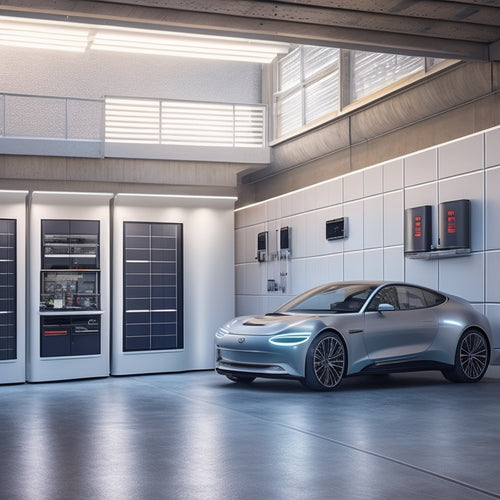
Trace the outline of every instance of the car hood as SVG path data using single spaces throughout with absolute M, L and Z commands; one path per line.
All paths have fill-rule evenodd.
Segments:
M 229 332 L 234 334 L 255 335 L 268 335 L 275 334 L 292 327 L 298 327 L 300 332 L 306 322 L 317 318 L 316 316 L 310 315 L 283 315 L 279 314 L 273 315 L 258 316 L 254 317 L 250 316 L 237 318 L 228 324 L 226 327 Z

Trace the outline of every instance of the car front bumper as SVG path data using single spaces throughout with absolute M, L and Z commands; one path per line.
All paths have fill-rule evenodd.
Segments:
M 227 334 L 221 338 L 217 338 L 217 350 L 216 369 L 218 373 L 229 375 L 243 375 L 272 378 L 303 378 L 305 374 L 305 362 L 309 341 L 304 342 L 297 345 L 277 345 L 270 342 L 270 336 L 258 336 Z

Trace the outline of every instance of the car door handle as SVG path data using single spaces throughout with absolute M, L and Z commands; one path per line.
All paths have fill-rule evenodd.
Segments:
M 348 331 L 349 334 L 363 333 L 365 331 L 362 329 L 351 329 L 349 330 Z

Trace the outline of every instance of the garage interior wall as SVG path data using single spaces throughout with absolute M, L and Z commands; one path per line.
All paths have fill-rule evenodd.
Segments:
M 268 199 L 262 204 L 236 212 L 236 304 L 238 314 L 270 311 L 290 296 L 320 282 L 342 279 L 371 278 L 406 279 L 462 295 L 487 313 L 495 329 L 496 348 L 500 347 L 500 289 L 492 278 L 500 265 L 500 243 L 497 236 L 500 207 L 493 194 L 500 189 L 500 154 L 493 141 L 500 143 L 498 130 L 467 137 L 471 133 L 498 125 L 498 65 L 468 63 L 459 73 L 449 73 L 446 87 L 439 78 L 397 93 L 396 100 L 384 99 L 273 148 L 273 158 L 267 168 L 252 169 L 252 152 L 248 152 L 248 164 L 208 161 L 89 158 L 18 155 L 0 155 L 1 189 L 48 190 L 136 193 L 239 196 L 238 206 Z M 72 54 L 20 48 L 2 48 L 0 92 L 27 95 L 101 99 L 106 95 L 249 103 L 262 103 L 262 66 L 257 64 L 192 60 L 179 58 L 98 53 Z M 402 220 L 405 207 L 460 198 L 472 199 L 473 249 L 471 256 L 435 261 L 410 261 L 404 258 L 402 246 Z M 265 228 L 271 233 L 283 226 L 292 227 L 292 249 L 286 294 L 267 292 L 267 281 L 281 272 L 272 261 L 262 264 L 255 262 L 257 233 Z M 324 221 L 339 216 L 349 217 L 350 236 L 343 244 L 324 240 Z M 326 181 L 303 191 L 294 191 L 318 181 Z M 443 144 L 456 137 L 466 137 L 455 143 Z
M 146 54 L 133 55 L 116 52 L 89 51 L 82 53 L 67 53 L 63 51 L 37 50 L 26 48 L 2 47 L 2 56 L 1 91 L 10 93 L 76 97 L 81 98 L 96 99 L 108 95 L 230 102 L 254 103 L 261 101 L 261 66 L 256 64 L 150 55 Z
M 2 47 L 2 66 L 0 70 L 0 92 L 15 95 L 20 103 L 21 115 L 11 117 L 0 96 L 0 116 L 7 114 L 7 121 L 14 129 L 8 135 L 30 136 L 30 130 L 41 127 L 44 121 L 49 123 L 43 128 L 59 137 L 63 123 L 54 123 L 46 109 L 53 105 L 53 98 L 101 100 L 107 96 L 149 98 L 228 103 L 261 104 L 262 64 L 207 60 L 141 54 L 134 56 L 124 54 L 93 51 L 78 53 L 10 47 Z M 71 143 L 75 153 L 62 156 L 51 155 L 49 142 L 49 153 L 41 155 L 26 149 L 26 153 L 0 155 L 0 178 L 4 189 L 53 190 L 192 194 L 232 196 L 236 194 L 237 174 L 252 164 L 252 154 L 248 154 L 249 165 L 227 161 L 193 160 L 195 155 L 179 159 L 147 160 L 120 158 L 90 158 L 78 157 L 79 140 Z M 95 116 L 99 111 L 98 102 L 94 112 L 90 102 L 85 101 L 87 111 L 77 112 L 80 119 L 74 126 L 79 130 L 79 138 L 97 141 L 103 137 L 103 117 Z M 0 117 L 0 139 L 4 132 L 5 123 Z
M 327 282 L 364 279 L 405 280 L 464 297 L 487 315 L 493 327 L 495 349 L 500 363 L 500 284 L 497 278 L 500 269 L 500 127 L 489 130 L 379 164 L 303 189 L 237 210 L 236 215 L 236 309 L 238 315 L 270 312 L 293 296 L 314 286 Z M 404 209 L 428 204 L 433 207 L 433 245 L 437 248 L 437 206 L 441 202 L 468 198 L 471 202 L 471 253 L 466 256 L 425 260 L 404 258 Z M 348 238 L 328 241 L 325 236 L 325 221 L 341 217 L 348 218 Z M 291 229 L 291 256 L 285 267 L 277 255 L 277 234 L 283 226 Z M 267 262 L 256 261 L 258 234 L 266 231 L 269 239 Z M 287 273 L 285 291 L 268 291 L 268 279 L 283 283 L 283 273 Z

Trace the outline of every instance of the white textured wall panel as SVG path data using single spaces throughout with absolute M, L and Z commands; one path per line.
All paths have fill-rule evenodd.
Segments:
M 384 280 L 384 256 L 383 251 L 380 247 L 379 249 L 365 250 L 364 255 L 364 261 L 363 265 L 364 271 L 364 279 L 371 280 Z
M 486 200 L 485 204 L 486 210 L 485 222 L 486 238 L 486 249 L 500 249 L 500 167 L 488 169 L 485 174 L 486 176 Z
M 343 281 L 344 277 L 343 268 L 343 254 L 335 254 L 327 257 L 327 282 L 334 282 Z
M 403 191 L 395 191 L 384 195 L 383 200 L 383 215 L 384 219 L 383 226 L 383 245 L 387 247 L 388 246 L 399 245 L 403 244 L 404 211 Z
M 438 148 L 439 162 L 439 178 L 444 178 L 462 174 L 482 169 L 484 164 L 483 159 L 483 148 L 484 138 L 482 134 L 479 134 L 447 144 Z
M 364 194 L 364 175 L 363 171 L 359 171 L 352 174 L 347 174 L 343 179 L 343 198 L 344 202 L 347 202 L 355 200 L 362 199 Z
M 247 228 L 241 228 L 239 229 L 235 229 L 235 263 L 239 264 L 243 263 L 247 261 L 246 256 L 247 251 L 248 247 L 246 236 Z
M 485 133 L 485 138 L 485 164 L 486 168 L 500 165 L 500 129 L 498 128 Z
M 445 292 L 460 296 L 472 302 L 484 302 L 484 288 L 485 281 L 484 270 L 484 257 L 482 253 L 475 253 L 467 256 L 456 258 L 440 259 L 439 264 L 439 288 Z
M 364 213 L 364 203 L 362 199 L 351 203 L 345 203 L 344 208 L 344 216 L 348 218 L 348 223 L 349 227 L 348 238 L 344 240 L 344 251 L 363 250 L 364 220 L 363 221 Z
M 364 277 L 364 251 L 358 251 L 354 252 L 344 253 L 344 278 L 346 281 L 355 280 L 362 280 Z
M 494 251 L 485 253 L 486 259 L 486 270 L 485 274 L 486 284 L 486 302 L 496 302 L 500 303 L 500 251 Z
M 363 232 L 364 230 L 363 248 L 368 249 L 373 248 L 382 247 L 383 243 L 383 236 L 384 230 L 383 223 L 384 219 L 383 212 L 383 196 L 375 196 L 364 200 Z
M 383 165 L 384 191 L 385 192 L 401 189 L 403 185 L 404 178 L 403 180 L 404 171 L 402 158 L 394 161 L 389 162 Z
M 420 284 L 435 289 L 439 289 L 438 260 L 428 260 L 411 259 L 405 258 L 405 280 L 411 283 Z
M 5 96 L 5 120 L 6 126 L 5 135 L 14 136 L 56 138 L 65 138 L 66 134 L 66 101 L 57 99 L 45 98 L 38 98 L 19 96 Z
M 404 249 L 402 245 L 398 247 L 384 248 L 383 254 L 384 262 L 383 261 L 384 268 L 384 272 L 383 279 L 386 280 L 400 281 L 404 281 L 405 277 L 404 258 Z
M 437 151 L 435 148 L 414 154 L 404 159 L 405 171 L 405 186 L 411 186 L 437 180 Z
M 500 304 L 486 304 L 486 310 L 485 312 L 490 322 L 493 332 L 493 348 L 498 349 L 500 348 Z
M 382 193 L 383 189 L 383 167 L 380 165 L 375 167 L 369 168 L 364 171 L 364 197 L 367 197 Z

